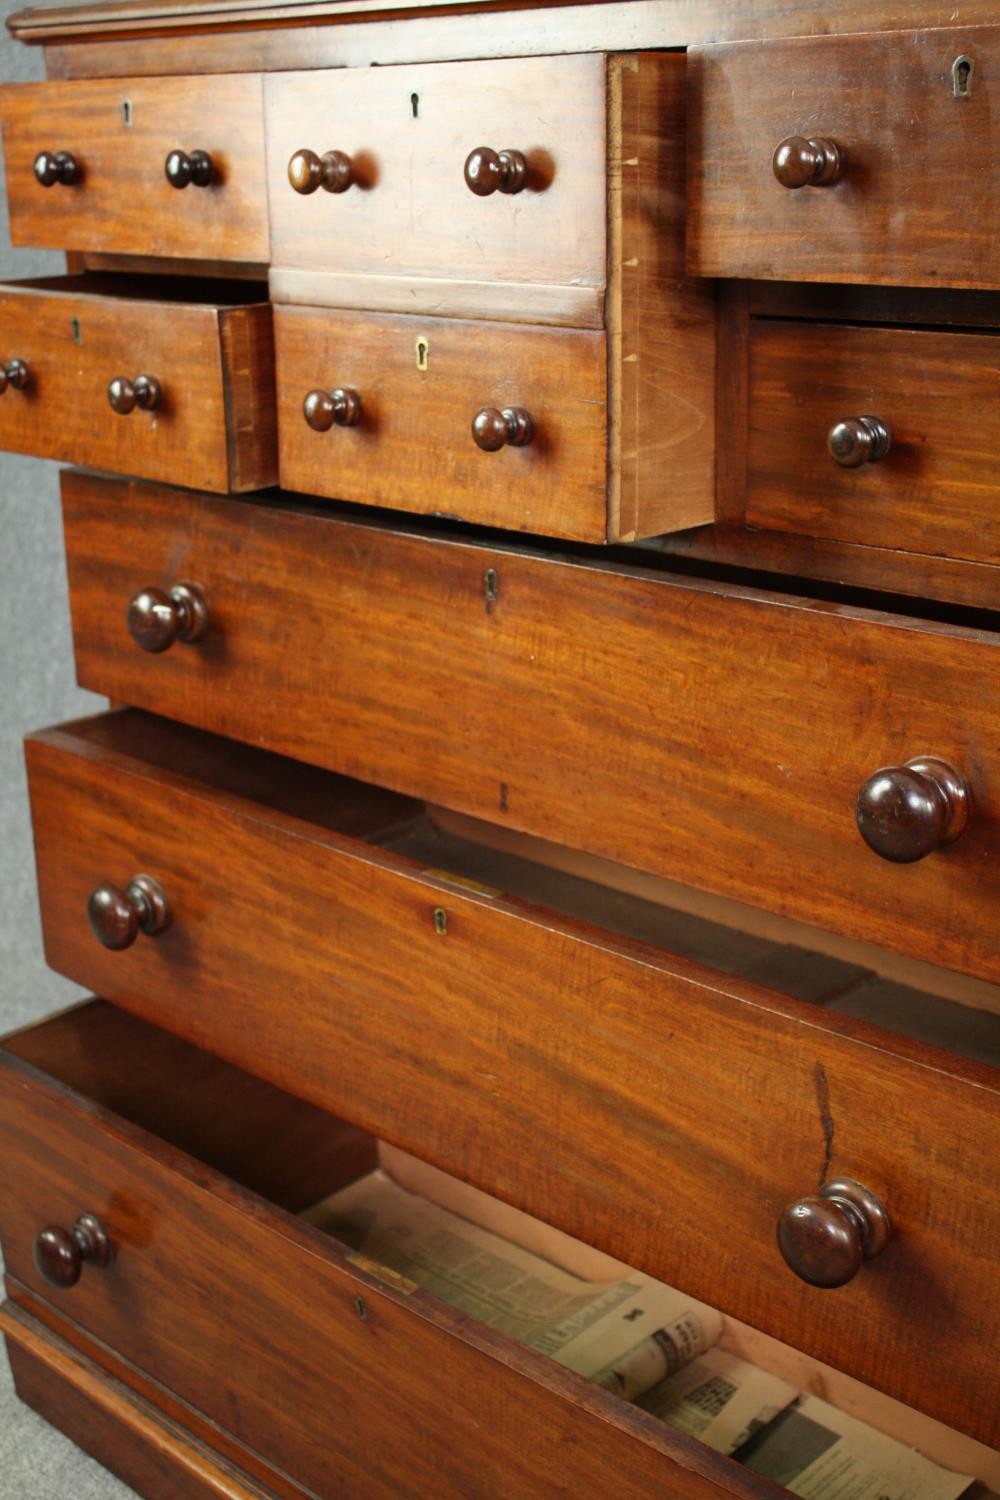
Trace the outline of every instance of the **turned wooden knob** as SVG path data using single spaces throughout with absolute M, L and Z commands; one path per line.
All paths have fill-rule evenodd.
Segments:
M 354 179 L 352 161 L 348 155 L 338 150 L 328 151 L 321 156 L 310 150 L 304 148 L 295 152 L 289 161 L 287 171 L 289 183 L 295 191 L 304 195 L 311 194 L 320 188 L 332 193 L 340 193 L 350 187 Z
M 164 169 L 167 181 L 176 189 L 184 189 L 191 185 L 198 187 L 205 187 L 210 183 L 213 171 L 212 159 L 206 151 L 198 149 L 189 153 L 179 150 L 172 150 L 166 157 Z
M 780 142 L 772 156 L 772 169 L 777 180 L 784 188 L 797 189 L 807 186 L 821 187 L 836 182 L 842 167 L 842 155 L 836 144 L 827 138 L 806 138 L 802 136 L 792 136 Z
M 838 422 L 828 433 L 827 444 L 830 454 L 839 465 L 848 468 L 855 468 L 884 459 L 892 445 L 892 434 L 888 426 L 878 417 L 867 415 Z
M 25 361 L 18 359 L 12 359 L 6 366 L 0 365 L 0 396 L 4 393 L 9 386 L 19 390 L 27 389 L 30 377 L 29 368 Z
M 43 151 L 36 156 L 33 164 L 34 174 L 38 183 L 46 188 L 56 184 L 70 185 L 76 182 L 79 176 L 79 169 L 77 161 L 71 153 L 64 151 L 53 152 Z
M 41 1275 L 50 1285 L 63 1289 L 72 1288 L 79 1280 L 84 1262 L 103 1268 L 111 1261 L 113 1253 L 110 1239 L 100 1222 L 93 1214 L 81 1214 L 69 1231 L 59 1226 L 49 1225 L 40 1230 L 34 1240 L 34 1261 Z
M 528 445 L 534 437 L 534 425 L 530 415 L 523 407 L 509 407 L 502 409 L 487 407 L 478 412 L 472 421 L 472 432 L 475 442 L 483 451 L 494 452 L 507 445 L 518 447 Z
M 203 594 L 196 585 L 182 582 L 175 585 L 168 592 L 155 587 L 148 587 L 135 594 L 129 602 L 126 617 L 127 628 L 134 641 L 145 651 L 156 654 L 163 652 L 177 641 L 192 643 L 203 637 L 208 625 L 208 612 Z
M 477 196 L 489 196 L 498 191 L 507 194 L 519 193 L 525 186 L 527 178 L 527 162 L 525 156 L 518 150 L 505 149 L 498 152 L 488 147 L 482 146 L 473 150 L 467 158 L 464 167 L 464 175 L 467 186 Z
M 355 426 L 361 419 L 361 398 L 355 390 L 339 388 L 329 392 L 317 389 L 309 392 L 304 399 L 303 411 L 306 422 L 315 432 L 327 432 L 333 425 L 344 426 Z
M 139 930 L 152 937 L 162 933 L 170 924 L 170 912 L 166 897 L 158 882 L 149 876 L 136 875 L 124 890 L 110 883 L 100 885 L 89 896 L 87 912 L 91 930 L 104 947 L 116 951 L 126 949 L 134 943 Z
M 827 1288 L 843 1286 L 856 1275 L 863 1261 L 874 1258 L 884 1250 L 891 1233 L 891 1223 L 884 1205 L 870 1190 L 851 1178 L 831 1180 L 818 1193 L 795 1201 L 784 1210 L 778 1225 L 778 1244 L 783 1258 L 799 1278 L 813 1286 Z
M 109 403 L 115 412 L 122 415 L 130 414 L 136 407 L 146 411 L 154 410 L 159 404 L 162 395 L 160 383 L 155 377 L 140 373 L 133 382 L 125 377 L 114 377 L 108 385 L 108 397 Z
M 970 805 L 969 787 L 963 776 L 948 763 L 935 757 L 924 756 L 911 759 L 901 766 L 887 766 L 876 771 L 861 785 L 856 804 L 856 820 L 858 828 L 869 847 L 884 859 L 898 863 L 914 862 L 958 838 L 967 825 Z

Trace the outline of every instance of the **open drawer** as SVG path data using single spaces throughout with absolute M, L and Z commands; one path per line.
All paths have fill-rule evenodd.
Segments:
M 779 973 L 749 942 L 502 855 L 439 831 L 416 803 L 128 710 L 33 736 L 27 748 L 46 954 L 53 967 L 129 1009 L 596 1246 L 979 1438 L 996 1443 L 1000 1433 L 990 1374 L 1000 1332 L 1000 1200 L 994 1168 L 1000 1146 L 1000 1090 L 996 1068 L 760 987 Z M 885 1204 L 894 1228 L 885 1250 L 836 1291 L 807 1286 L 781 1259 L 774 1236 L 784 1207 L 845 1176 L 861 1182 Z M 823 998 L 822 960 L 803 979 Z
M 148 1494 L 430 1496 L 466 1497 L 647 1496 L 779 1496 L 783 1489 L 436 1297 L 332 1236 L 328 1210 L 304 1212 L 381 1164 L 411 1191 L 540 1252 L 582 1281 L 605 1283 L 630 1274 L 592 1251 L 381 1147 L 377 1140 L 98 1000 L 7 1039 L 0 1051 L 0 1136 L 9 1175 L 2 1224 L 10 1300 L 0 1317 L 22 1395 L 75 1432 L 81 1392 L 106 1420 L 112 1393 L 118 1426 L 158 1428 L 162 1460 L 155 1490 L 136 1468 L 131 1444 L 106 1445 L 106 1421 L 90 1424 L 83 1442 Z M 938 1461 L 988 1479 L 998 1467 L 994 1455 L 733 1324 L 721 1327 L 705 1307 L 696 1313 L 725 1347 L 870 1419 Z M 89 1215 L 92 1248 L 54 1260 L 52 1250 L 81 1214 Z M 228 1471 L 228 1487 L 204 1480 L 213 1468 Z M 175 1488 L 164 1485 L 164 1471 L 185 1465 Z M 200 1472 L 192 1474 L 191 1451 L 200 1449 Z M 70 1374 L 72 1399 L 58 1402 Z
M 94 274 L 0 283 L 0 449 L 221 492 L 254 490 L 276 482 L 277 459 L 272 318 L 265 285 L 163 277 Z

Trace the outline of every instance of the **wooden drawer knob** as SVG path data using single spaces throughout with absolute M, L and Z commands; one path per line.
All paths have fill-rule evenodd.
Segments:
M 361 398 L 355 390 L 339 388 L 329 392 L 317 389 L 309 392 L 304 399 L 303 410 L 306 423 L 316 432 L 326 432 L 333 426 L 356 426 L 361 419 Z
M 111 1241 L 99 1220 L 93 1214 L 81 1214 L 69 1231 L 59 1226 L 49 1225 L 40 1230 L 34 1239 L 34 1259 L 38 1270 L 46 1282 L 55 1287 L 66 1289 L 73 1287 L 79 1280 L 84 1262 L 100 1267 L 108 1265 L 113 1256 Z
M 184 189 L 191 185 L 198 187 L 205 187 L 210 183 L 213 171 L 212 159 L 209 154 L 203 150 L 195 150 L 188 154 L 180 150 L 173 150 L 166 157 L 164 170 L 168 182 L 176 189 Z
M 864 782 L 857 796 L 856 819 L 858 828 L 869 847 L 884 859 L 897 863 L 914 862 L 957 839 L 967 826 L 971 794 L 965 778 L 948 763 L 935 757 L 924 756 L 909 760 L 904 765 L 879 768 Z
M 38 183 L 45 188 L 58 184 L 70 185 L 76 182 L 80 174 L 77 161 L 70 152 L 62 151 L 54 152 L 42 151 L 36 157 L 33 164 L 34 174 Z
M 120 415 L 130 414 L 136 407 L 146 411 L 154 410 L 159 405 L 162 393 L 160 383 L 155 377 L 140 373 L 133 382 L 125 377 L 114 377 L 108 385 L 108 400 L 113 410 Z
M 465 181 L 470 190 L 478 196 L 489 196 L 498 191 L 507 194 L 519 193 L 525 186 L 527 179 L 527 162 L 525 156 L 518 150 L 505 149 L 498 152 L 488 147 L 482 146 L 473 150 L 466 159 L 464 170 Z
M 12 359 L 6 366 L 0 365 L 0 396 L 10 387 L 20 390 L 26 389 L 29 383 L 30 375 L 29 368 L 25 361 L 18 359 Z
M 135 941 L 139 930 L 152 937 L 161 933 L 170 925 L 170 912 L 166 897 L 158 882 L 150 876 L 136 875 L 124 890 L 110 883 L 100 885 L 90 895 L 87 908 L 88 918 L 93 933 L 105 948 L 117 951 L 130 947 Z
M 507 445 L 518 447 L 525 446 L 531 442 L 534 436 L 534 425 L 530 414 L 523 407 L 509 407 L 502 409 L 487 407 L 478 412 L 472 421 L 472 432 L 475 442 L 483 451 L 494 452 Z
M 835 182 L 841 174 L 842 156 L 836 144 L 827 138 L 794 136 L 781 141 L 772 155 L 772 169 L 777 180 L 784 188 L 797 189 L 807 186 L 822 187 Z
M 857 418 L 840 421 L 829 432 L 827 442 L 829 452 L 837 463 L 846 468 L 855 468 L 884 459 L 892 445 L 892 434 L 888 426 L 880 418 L 870 415 L 865 415 Z
M 176 642 L 194 643 L 204 635 L 208 625 L 208 611 L 202 591 L 195 584 L 179 583 L 167 591 L 154 587 L 145 588 L 134 595 L 128 605 L 126 619 L 128 630 L 134 641 L 145 651 L 156 654 L 163 652 Z
M 321 156 L 308 149 L 299 149 L 289 160 L 287 171 L 290 184 L 295 191 L 304 195 L 311 194 L 320 188 L 332 193 L 341 193 L 351 186 L 354 180 L 352 160 L 348 155 L 338 150 L 328 151 Z
M 819 1194 L 805 1197 L 789 1205 L 782 1214 L 778 1226 L 778 1244 L 784 1260 L 800 1279 L 816 1287 L 831 1288 L 845 1285 L 856 1275 L 863 1261 L 876 1257 L 884 1250 L 891 1233 L 891 1223 L 884 1205 L 871 1191 L 852 1178 L 831 1180 L 821 1188 Z

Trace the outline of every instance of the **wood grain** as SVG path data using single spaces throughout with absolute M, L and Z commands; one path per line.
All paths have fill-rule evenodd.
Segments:
M 258 262 L 269 260 L 260 77 L 165 78 L 6 85 L 0 88 L 0 107 L 13 244 L 68 249 Z M 164 163 L 168 152 L 176 148 L 208 150 L 212 157 L 216 179 L 207 187 L 178 191 L 165 180 Z M 82 181 L 72 187 L 41 188 L 33 175 L 33 159 L 41 149 L 72 151 L 82 170 Z M 132 124 L 126 128 L 122 114 L 123 100 L 130 101 Z
M 751 325 L 747 521 L 751 525 L 862 544 L 1000 564 L 1000 516 L 995 500 L 1000 481 L 1000 418 L 996 399 L 1000 381 L 1000 341 L 987 335 L 755 320 Z M 892 448 L 885 458 L 857 469 L 842 469 L 827 453 L 826 434 L 837 422 L 869 413 L 877 415 L 892 431 Z
M 281 486 L 285 489 L 457 518 L 481 524 L 600 542 L 607 537 L 606 340 L 599 332 L 285 307 L 275 307 Z M 483 453 L 472 439 L 471 422 L 480 408 L 526 407 L 535 423 L 535 437 L 528 446 Z M 361 396 L 362 416 L 358 426 L 317 433 L 305 423 L 302 407 L 307 392 L 349 387 Z M 417 369 L 416 340 L 427 339 L 427 370 Z
M 996 27 L 962 28 L 882 35 L 812 38 L 693 48 L 689 53 L 691 155 L 689 189 L 688 262 L 694 275 L 987 288 L 1000 287 L 995 250 L 1000 224 L 996 195 L 983 190 L 994 163 L 1000 33 Z M 803 133 L 831 138 L 846 154 L 841 180 L 827 187 L 786 190 L 775 181 L 770 156 L 783 138 Z M 975 59 L 971 98 L 953 98 L 951 66 L 961 53 Z
M 625 540 L 664 533 L 711 521 L 715 515 L 715 316 L 712 289 L 684 278 L 686 61 L 680 53 L 609 58 L 608 94 L 609 262 L 608 316 L 611 402 L 611 486 L 609 512 L 609 538 Z
M 599 55 L 370 70 L 342 69 L 328 74 L 294 73 L 267 77 L 264 88 L 273 266 L 391 277 L 401 294 L 393 311 L 433 311 L 420 301 L 419 278 L 447 279 L 464 285 L 467 311 L 498 316 L 491 299 L 477 308 L 474 287 L 488 282 L 513 283 L 511 309 L 517 316 L 517 283 L 603 289 L 606 280 L 605 59 Z M 477 198 L 462 177 L 466 156 L 479 145 L 520 149 L 529 161 L 529 180 L 523 192 Z M 298 194 L 289 184 L 286 165 L 295 151 L 305 146 L 320 154 L 337 148 L 353 159 L 357 184 L 340 193 Z
M 355 1266 L 333 1240 L 17 1060 L 5 1057 L 0 1102 L 0 1133 L 9 1166 L 4 1208 L 5 1250 L 10 1273 L 32 1290 L 42 1290 L 29 1253 L 34 1227 L 85 1198 L 105 1217 L 119 1250 L 108 1273 L 82 1280 L 64 1302 L 75 1323 L 157 1377 L 165 1386 L 316 1493 L 489 1500 L 501 1493 L 547 1498 L 616 1491 L 646 1495 L 778 1497 L 778 1489 L 641 1412 L 419 1291 L 409 1296 Z
M 0 448 L 224 492 L 273 484 L 277 473 L 270 307 L 265 303 L 235 309 L 198 299 L 197 283 L 188 294 L 175 283 L 168 298 L 162 284 L 122 283 L 102 278 L 69 277 L 0 285 L 0 324 L 3 330 L 2 359 L 21 358 L 29 364 L 30 384 L 24 392 L 8 388 L 0 402 Z M 163 392 L 157 409 L 120 416 L 109 407 L 108 382 L 120 375 L 132 380 L 140 373 L 156 376 Z
M 0 1331 L 4 1336 L 15 1386 L 19 1397 L 147 1500 L 268 1500 L 270 1494 L 143 1400 L 25 1314 L 7 1304 L 0 1306 Z
M 64 476 L 64 516 L 77 667 L 80 684 L 105 695 L 724 895 L 989 979 L 1000 976 L 996 946 L 998 775 L 995 727 L 996 635 L 623 568 L 375 526 L 301 508 L 216 500 L 73 475 Z M 853 825 L 856 791 L 874 769 L 918 754 L 934 754 L 954 764 L 971 781 L 976 815 L 960 842 L 910 867 L 890 868 L 867 849 Z M 202 644 L 151 658 L 137 650 L 125 631 L 124 607 L 138 587 L 171 585 L 180 576 L 203 586 L 217 628 Z M 496 601 L 483 597 L 486 570 L 495 571 Z

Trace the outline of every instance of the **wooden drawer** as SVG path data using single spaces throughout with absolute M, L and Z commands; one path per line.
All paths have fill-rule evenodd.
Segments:
M 995 248 L 1000 230 L 1000 207 L 991 188 L 998 145 L 996 127 L 1000 29 L 983 27 L 755 42 L 693 48 L 689 53 L 689 172 L 688 265 L 696 275 L 936 286 L 997 288 L 1000 284 Z M 783 187 L 771 165 L 778 144 L 796 137 L 832 142 L 842 156 L 839 175 L 824 186 Z M 961 59 L 972 63 L 966 84 Z
M 283 488 L 354 501 L 453 516 L 480 524 L 602 542 L 609 534 L 606 339 L 600 332 L 281 307 L 275 309 L 281 481 Z M 476 414 L 515 409 L 527 412 L 532 426 L 527 444 L 484 451 L 473 437 Z M 304 416 L 304 397 L 317 389 L 329 393 L 331 387 L 353 392 L 361 408 L 355 425 L 313 430 Z
M 577 1494 L 778 1497 L 786 1492 L 434 1298 L 386 1276 L 295 1214 L 375 1165 L 374 1140 L 97 1001 L 11 1039 L 0 1056 L 0 1136 L 5 1150 L 4 1245 L 11 1299 L 35 1314 L 31 1322 L 9 1304 L 3 1323 L 21 1373 L 21 1346 L 47 1322 L 165 1410 L 167 1433 L 185 1429 L 248 1468 L 257 1481 L 206 1490 L 235 1497 L 365 1496 L 489 1500 L 510 1492 L 534 1500 Z M 68 1292 L 47 1288 L 33 1262 L 32 1242 L 42 1224 L 72 1223 L 82 1210 L 99 1215 L 115 1249 L 109 1266 L 87 1267 Z M 188 1488 L 146 1492 L 177 1497 L 206 1493 L 188 1475 Z
M 1000 419 L 996 401 L 1000 378 L 1000 341 L 994 335 L 754 320 L 750 331 L 747 522 L 759 527 L 855 543 L 992 563 L 1000 563 Z M 892 447 L 880 458 L 866 462 L 866 449 L 855 424 L 861 416 L 875 416 L 889 431 Z M 840 426 L 847 459 L 862 461 L 844 468 L 831 455 L 826 440 Z
M 15 245 L 266 264 L 269 255 L 261 87 L 258 74 L 186 78 L 135 78 L 15 85 L 0 87 L 0 106 L 12 240 Z M 170 153 L 208 152 L 212 171 L 206 186 L 191 181 L 181 191 L 168 180 L 165 168 Z M 75 180 L 43 186 L 35 171 L 39 154 L 68 153 L 75 163 Z
M 818 925 L 995 981 L 1000 975 L 996 942 L 998 776 L 994 694 L 1000 639 L 994 634 L 709 583 L 377 525 L 295 505 L 221 501 L 71 474 L 64 476 L 64 515 L 77 668 L 80 684 L 110 697 Z M 949 761 L 971 785 L 972 814 L 961 838 L 912 864 L 890 864 L 867 848 L 854 824 L 857 793 L 877 769 L 926 754 Z M 137 591 L 191 581 L 204 591 L 211 624 L 202 641 L 150 657 L 129 638 L 124 610 Z
M 252 294 L 252 288 L 165 279 L 86 276 L 0 284 L 1 362 L 9 372 L 13 360 L 27 366 L 24 388 L 8 383 L 0 400 L 0 448 L 222 492 L 256 489 L 275 482 L 277 471 L 271 307 L 265 301 L 238 306 L 233 299 Z M 144 410 L 137 402 L 135 380 L 142 373 L 160 386 L 155 406 Z M 125 410 L 112 409 L 109 386 L 122 378 L 128 385 L 116 398 Z

